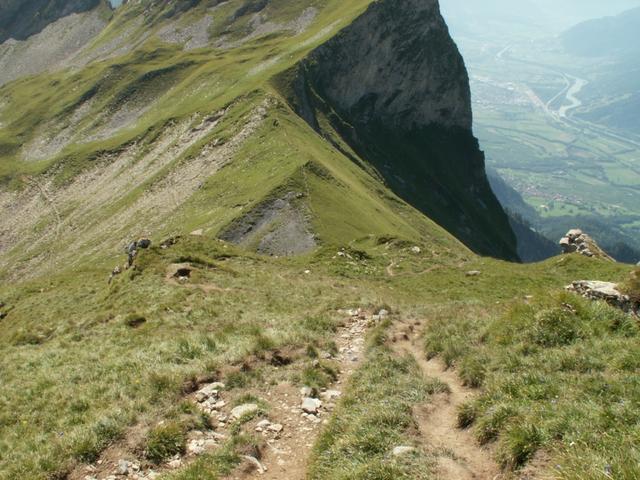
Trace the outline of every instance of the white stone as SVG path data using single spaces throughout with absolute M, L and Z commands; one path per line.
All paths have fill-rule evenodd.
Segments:
M 307 397 L 302 402 L 301 408 L 305 413 L 314 415 L 318 413 L 319 410 L 322 405 L 322 403 L 319 399 Z
M 280 424 L 270 424 L 267 429 L 270 431 L 275 433 L 279 433 L 283 431 L 284 430 L 284 426 Z
M 187 449 L 188 453 L 192 454 L 193 455 L 200 455 L 205 452 L 204 444 L 204 440 L 193 440 L 188 444 Z
M 337 390 L 326 390 L 328 391 L 322 393 L 322 396 L 324 400 L 329 402 L 339 398 L 342 394 L 343 393 Z
M 255 466 L 258 472 L 258 473 L 262 474 L 266 472 L 266 468 L 254 457 L 246 455 L 242 457 Z
M 406 446 L 398 446 L 393 449 L 392 455 L 397 457 L 412 453 L 416 450 L 415 449 L 414 447 Z
M 271 424 L 272 423 L 268 420 L 264 419 L 265 420 L 261 420 L 256 426 L 263 429 L 268 428 Z
M 231 418 L 238 419 L 246 415 L 251 414 L 256 412 L 260 409 L 257 404 L 244 404 L 234 408 L 231 412 Z

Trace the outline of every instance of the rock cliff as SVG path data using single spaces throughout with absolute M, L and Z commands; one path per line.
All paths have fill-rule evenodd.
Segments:
M 472 117 L 469 80 L 464 62 L 441 15 L 437 0 L 380 0 L 371 4 L 367 10 L 347 28 L 314 51 L 288 75 L 290 99 L 298 113 L 314 128 L 329 137 L 323 117 L 366 165 L 373 168 L 398 195 L 442 225 L 477 252 L 509 259 L 517 259 L 515 238 L 505 214 L 490 188 L 486 177 L 484 157 L 472 132 Z
M 17 40 L 24 40 L 34 34 L 38 33 L 50 24 L 59 19 L 74 13 L 79 13 L 88 11 L 100 4 L 102 0 L 0 0 L 0 44 L 10 38 Z

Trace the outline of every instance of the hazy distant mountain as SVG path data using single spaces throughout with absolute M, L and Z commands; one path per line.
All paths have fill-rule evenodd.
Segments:
M 506 23 L 534 26 L 549 31 L 559 32 L 583 21 L 608 15 L 614 15 L 626 10 L 640 6 L 640 0 L 613 0 L 605 2 L 601 0 L 566 0 L 559 2 L 552 0 L 521 0 L 517 2 L 510 0 L 488 0 L 481 2 L 471 2 L 467 0 L 441 0 L 442 11 L 453 29 L 461 32 L 473 30 L 477 27 L 486 32 L 488 23 Z
M 578 113 L 583 119 L 617 128 L 640 133 L 640 119 L 637 114 L 640 109 L 640 78 L 637 73 L 640 69 L 640 45 L 638 32 L 640 28 L 640 8 L 636 8 L 617 15 L 589 21 L 579 24 L 565 32 L 561 37 L 565 50 L 570 54 L 583 57 L 601 58 L 593 68 L 588 71 L 590 83 L 584 90 L 583 95 L 586 100 L 585 105 Z
M 567 51 L 575 55 L 588 56 L 624 56 L 640 52 L 640 36 L 638 32 L 640 25 L 640 7 L 624 12 L 618 15 L 587 21 L 577 25 L 565 32 L 562 36 L 563 43 Z

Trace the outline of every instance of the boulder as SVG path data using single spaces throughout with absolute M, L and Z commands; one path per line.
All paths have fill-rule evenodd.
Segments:
M 562 249 L 563 253 L 568 254 L 568 253 L 572 253 L 577 251 L 577 246 L 573 243 L 571 241 L 568 237 L 564 237 L 560 240 L 559 244 Z
M 280 433 L 284 430 L 284 426 L 281 424 L 272 424 L 267 427 L 268 432 L 269 431 L 275 433 Z
M 127 476 L 134 473 L 139 471 L 141 467 L 137 464 L 120 458 L 117 465 L 116 474 L 122 476 Z
M 467 277 L 476 277 L 481 275 L 481 272 L 476 270 L 472 270 L 474 271 L 468 271 L 466 274 Z
M 262 474 L 266 472 L 266 468 L 262 465 L 258 459 L 252 456 L 248 455 L 244 455 L 243 457 L 252 469 L 256 469 L 259 474 Z
M 146 238 L 142 238 L 137 241 L 137 247 L 141 249 L 146 249 L 150 248 L 151 244 L 152 244 L 151 240 Z
M 336 400 L 341 397 L 342 393 L 340 391 L 334 390 L 328 390 L 322 393 L 322 395 L 325 401 L 330 402 Z
M 566 235 L 570 240 L 575 240 L 582 236 L 584 234 L 582 230 L 578 229 L 572 229 L 568 231 Z
M 301 407 L 302 411 L 307 414 L 314 415 L 318 414 L 322 403 L 319 399 L 307 397 L 303 401 Z
M 271 422 L 268 420 L 264 419 L 259 422 L 258 423 L 256 426 L 256 431 L 258 431 L 260 432 L 266 429 L 271 426 Z

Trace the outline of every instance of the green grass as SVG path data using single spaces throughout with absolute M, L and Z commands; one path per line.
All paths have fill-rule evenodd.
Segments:
M 428 479 L 435 478 L 433 457 L 426 451 L 419 448 L 413 453 L 403 457 L 395 458 L 390 454 L 395 446 L 415 444 L 410 432 L 414 427 L 411 407 L 426 401 L 431 394 L 442 391 L 443 385 L 436 381 L 422 378 L 419 368 L 411 357 L 397 358 L 384 344 L 384 324 L 371 334 L 366 360 L 354 375 L 346 394 L 341 400 L 329 424 L 316 444 L 308 476 L 311 479 L 331 480 L 336 479 L 352 479 L 357 480 Z
M 160 425 L 152 429 L 148 434 L 145 441 L 145 455 L 147 459 L 157 464 L 167 460 L 175 455 L 183 455 L 186 450 L 186 437 L 184 429 L 180 424 L 174 422 Z
M 630 296 L 631 301 L 637 305 L 640 305 L 640 268 L 637 268 L 630 276 L 623 286 L 624 293 Z
M 336 325 L 335 310 L 354 306 L 392 305 L 409 314 L 428 315 L 433 324 L 455 326 L 467 322 L 458 335 L 480 334 L 487 313 L 502 309 L 530 294 L 539 299 L 577 278 L 619 279 L 627 275 L 625 266 L 592 260 L 575 255 L 533 265 L 517 265 L 474 257 L 464 249 L 455 250 L 457 243 L 435 242 L 418 255 L 410 251 L 414 242 L 386 237 L 364 237 L 346 250 L 354 260 L 336 255 L 338 248 L 327 245 L 313 255 L 289 259 L 271 259 L 257 256 L 205 237 L 186 237 L 165 251 L 156 245 L 140 254 L 135 275 L 120 275 L 108 286 L 109 262 L 18 284 L 1 286 L 0 295 L 10 315 L 0 323 L 0 369 L 3 379 L 0 416 L 0 478 L 44 478 L 95 458 L 104 448 L 123 436 L 131 426 L 180 421 L 179 403 L 184 382 L 198 375 L 216 373 L 223 365 L 238 364 L 250 356 L 285 347 L 307 352 L 330 351 Z M 335 464 L 335 470 L 361 476 L 376 471 L 409 476 L 429 458 L 411 460 L 408 464 L 389 464 L 383 451 L 394 442 L 407 441 L 405 427 L 410 421 L 409 406 L 425 398 L 421 385 L 415 383 L 416 366 L 406 359 L 395 358 L 378 343 L 370 348 L 367 362 L 347 393 L 347 399 L 365 399 L 376 408 L 355 407 L 353 416 L 338 415 L 331 438 L 339 438 L 352 421 L 373 436 L 379 418 L 373 413 L 386 398 L 400 424 L 389 427 L 388 442 L 376 446 L 370 471 L 365 461 L 366 443 L 350 447 L 361 456 L 358 465 Z M 493 373 L 477 369 L 490 354 L 479 346 L 484 357 L 454 351 L 460 344 L 472 349 L 481 341 L 475 338 L 450 343 L 446 353 L 455 365 L 460 355 L 476 360 L 465 365 L 469 384 L 486 384 Z M 210 293 L 165 282 L 166 265 L 188 259 L 194 264 L 193 283 L 220 287 L 223 291 Z M 309 364 L 294 381 L 320 388 L 334 375 L 331 364 Z M 264 380 L 259 368 L 226 377 L 227 387 L 240 391 Z M 339 458 L 341 444 L 327 440 L 315 450 L 323 458 Z M 631 369 L 636 362 L 631 351 L 617 361 Z M 477 317 L 464 313 L 469 302 L 483 313 Z M 142 317 L 147 321 L 131 329 L 126 319 Z M 482 270 L 481 277 L 465 277 L 466 270 Z M 196 473 L 205 468 L 204 459 L 192 467 Z M 389 277 L 386 267 L 393 262 L 395 277 Z M 575 339 L 585 341 L 581 329 Z M 356 437 L 345 434 L 350 443 Z
M 44 478 L 52 472 L 69 468 L 77 461 L 88 461 L 131 426 L 165 417 L 170 406 L 180 398 L 183 381 L 196 375 L 214 372 L 221 366 L 238 362 L 262 349 L 289 346 L 321 345 L 328 335 L 323 329 L 309 328 L 308 315 L 323 315 L 344 304 L 359 303 L 359 294 L 332 291 L 333 280 L 318 274 L 299 287 L 304 274 L 300 267 L 244 256 L 227 259 L 224 265 L 238 274 L 222 269 L 198 271 L 202 283 L 212 282 L 231 291 L 209 296 L 200 290 L 168 285 L 164 280 L 164 268 L 176 258 L 203 251 L 213 258 L 233 252 L 214 241 L 184 239 L 184 243 L 166 251 L 155 249 L 143 252 L 138 259 L 138 276 L 118 276 L 109 287 L 101 270 L 85 270 L 3 290 L 2 297 L 12 308 L 8 321 L 2 321 L 2 413 L 0 417 L 0 478 Z M 146 322 L 133 330 L 125 321 L 132 315 L 146 317 Z M 69 408 L 69 398 L 73 398 L 75 407 Z
M 639 453 L 632 439 L 637 438 L 640 419 L 636 409 L 640 388 L 633 373 L 638 366 L 637 347 L 640 329 L 635 319 L 604 304 L 590 302 L 571 294 L 562 293 L 535 300 L 532 304 L 516 302 L 502 315 L 472 305 L 455 307 L 457 312 L 440 312 L 450 321 L 429 323 L 425 341 L 427 355 L 440 355 L 449 364 L 457 367 L 461 377 L 480 389 L 478 397 L 459 411 L 459 425 L 472 428 L 480 444 L 496 443 L 497 459 L 504 468 L 513 469 L 526 465 L 540 450 L 551 456 L 550 467 L 556 479 L 607 478 L 604 471 L 610 467 L 614 478 L 632 479 L 640 475 L 638 468 Z

